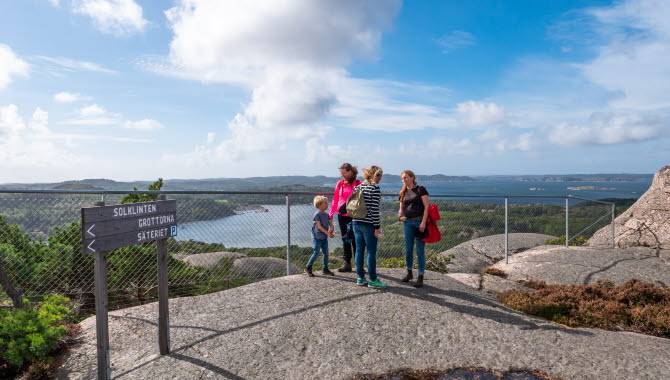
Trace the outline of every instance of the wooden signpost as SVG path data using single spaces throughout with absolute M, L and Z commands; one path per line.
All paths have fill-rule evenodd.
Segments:
M 165 196 L 161 195 L 159 201 L 106 206 L 102 202 L 91 208 L 82 208 L 82 249 L 85 254 L 94 254 L 97 353 L 98 363 L 98 379 L 111 379 L 109 351 L 107 281 L 106 251 L 137 244 L 157 241 L 157 269 L 159 306 L 158 329 L 159 350 L 162 356 L 170 352 L 169 331 L 168 284 L 167 257 L 167 238 L 177 234 L 176 213 L 176 200 L 164 200 Z

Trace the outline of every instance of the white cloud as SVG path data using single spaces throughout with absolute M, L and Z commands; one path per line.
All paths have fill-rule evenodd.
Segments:
M 18 75 L 23 76 L 28 76 L 29 66 L 26 62 L 16 56 L 12 49 L 8 46 L 0 43 L 0 91 L 9 85 L 14 77 Z
M 107 112 L 103 107 L 96 105 L 98 104 L 94 104 L 89 106 L 84 107 L 77 111 L 77 113 L 81 116 L 85 117 L 94 116 L 98 116 L 106 114 Z
M 55 57 L 41 56 L 31 56 L 32 60 L 38 61 L 42 63 L 46 63 L 69 72 L 75 72 L 86 71 L 103 73 L 108 74 L 115 74 L 118 72 L 106 68 L 98 64 L 86 61 L 77 60 L 61 57 Z
M 611 103 L 616 107 L 632 108 L 644 110 L 670 107 L 670 95 L 667 90 L 670 86 L 670 25 L 667 21 L 670 17 L 670 3 L 663 0 L 617 2 L 614 6 L 608 7 L 593 8 L 588 11 L 596 20 L 599 31 L 609 37 L 607 43 L 597 49 L 597 57 L 591 61 L 579 66 L 588 80 L 621 95 Z
M 435 40 L 438 45 L 442 48 L 442 53 L 448 53 L 456 49 L 463 47 L 472 45 L 476 45 L 477 42 L 475 37 L 471 33 L 463 31 L 456 30 Z
M 128 129 L 143 131 L 151 131 L 163 129 L 165 128 L 164 125 L 157 121 L 152 119 L 143 119 L 143 120 L 132 122 L 134 121 L 126 121 L 123 126 Z
M 494 124 L 503 123 L 505 120 L 505 113 L 503 108 L 493 103 L 486 103 L 474 101 L 469 101 L 457 104 L 456 111 L 458 117 L 462 123 L 468 126 L 486 126 Z
M 96 104 L 86 106 L 79 109 L 74 112 L 75 117 L 73 118 L 64 120 L 59 122 L 60 124 L 75 125 L 91 125 L 91 126 L 120 124 L 122 121 L 120 114 L 109 112 L 103 107 Z
M 484 153 L 488 153 L 495 152 L 500 154 L 502 153 L 514 151 L 528 152 L 536 149 L 539 143 L 533 133 L 524 133 L 514 136 L 514 135 L 505 137 L 500 136 L 496 139 L 490 139 L 485 134 L 481 136 L 481 141 L 485 141 L 491 145 L 484 144 L 482 147 Z
M 347 0 L 334 2 L 320 0 L 308 1 L 289 0 L 273 2 L 250 0 L 242 2 L 231 2 L 204 0 L 177 0 L 177 6 L 165 12 L 176 37 L 171 42 L 170 58 L 176 66 L 195 73 L 201 80 L 214 80 L 232 83 L 255 82 L 256 74 L 264 72 L 268 68 L 298 64 L 322 68 L 339 69 L 355 57 L 375 57 L 382 31 L 388 28 L 400 5 L 396 0 L 382 0 L 371 3 Z
M 41 134 L 48 134 L 51 132 L 48 128 L 48 113 L 39 107 L 37 107 L 33 113 L 31 125 L 31 129 Z
M 401 2 L 395 0 L 387 0 L 371 3 L 347 0 L 335 2 L 286 0 L 281 2 L 254 1 L 230 2 L 198 0 L 182 0 L 166 13 L 175 37 L 170 45 L 170 67 L 143 63 L 147 68 L 200 80 L 221 82 L 240 86 L 251 91 L 251 102 L 227 124 L 231 137 L 218 144 L 217 148 L 204 151 L 226 159 L 238 159 L 245 153 L 281 149 L 283 143 L 290 140 L 323 137 L 331 128 L 324 126 L 324 121 L 338 102 L 337 84 L 349 77 L 343 68 L 355 58 L 375 58 L 382 31 L 389 28 Z
M 78 163 L 79 158 L 49 141 L 41 138 L 47 133 L 48 113 L 39 108 L 34 111 L 30 130 L 26 129 L 23 119 L 19 114 L 17 105 L 12 104 L 0 108 L 0 167 L 12 169 L 25 168 L 66 167 Z
M 471 139 L 467 138 L 459 139 L 437 137 L 430 140 L 425 147 L 418 148 L 420 152 L 428 152 L 434 156 L 441 156 L 448 155 L 446 156 L 459 155 L 471 155 L 475 153 L 476 146 L 473 143 Z
M 316 138 L 306 140 L 305 145 L 305 162 L 312 163 L 337 163 L 342 160 L 343 157 L 356 157 L 360 158 L 361 156 L 355 153 L 360 153 L 358 147 L 351 146 L 343 147 L 339 145 L 327 145 L 321 144 L 320 140 Z
M 149 23 L 143 16 L 143 9 L 133 0 L 72 0 L 72 11 L 77 14 L 85 15 L 91 18 L 96 26 L 101 32 L 117 36 L 126 36 L 142 32 Z
M 612 113 L 594 113 L 586 123 L 580 124 L 574 124 L 562 123 L 552 128 L 548 136 L 550 141 L 555 144 L 565 146 L 601 144 L 602 145 L 641 141 L 645 141 L 660 136 L 662 131 L 663 119 L 653 116 L 643 117 L 638 114 L 619 115 Z M 665 123 L 670 119 L 666 118 Z
M 60 5 L 59 0 L 48 0 L 48 1 L 52 6 L 57 7 Z
M 449 109 L 443 106 L 450 95 L 450 91 L 442 87 L 403 83 L 385 80 L 370 80 L 350 78 L 341 78 L 332 85 L 338 95 L 338 103 L 333 107 L 331 114 L 340 126 L 358 129 L 384 131 L 395 131 L 418 130 L 429 128 L 437 128 L 441 129 L 457 127 L 459 125 Z M 405 99 L 410 94 L 413 99 Z
M 22 130 L 26 128 L 24 123 L 22 119 L 18 113 L 18 108 L 15 104 L 11 104 L 4 107 L 0 107 L 0 137 L 15 134 Z
M 54 102 L 59 103 L 73 103 L 83 101 L 88 101 L 92 98 L 88 96 L 83 96 L 78 93 L 58 92 L 60 93 L 55 94 L 53 98 Z
M 207 133 L 206 142 L 208 145 L 213 143 L 214 142 L 216 137 L 216 133 L 212 132 L 208 132 L 210 133 Z

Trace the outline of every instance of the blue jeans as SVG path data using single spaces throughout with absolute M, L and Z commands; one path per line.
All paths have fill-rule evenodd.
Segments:
M 415 238 L 415 229 L 419 228 L 422 220 L 405 220 L 404 225 L 405 253 L 406 255 L 406 266 L 408 270 L 412 270 L 413 268 L 414 244 L 416 243 L 416 248 L 418 268 L 418 274 L 423 276 L 425 269 L 425 242 L 422 241 Z
M 359 278 L 365 278 L 364 267 L 365 250 L 367 249 L 367 264 L 370 280 L 374 282 L 377 278 L 376 271 L 376 256 L 378 239 L 374 235 L 375 228 L 371 225 L 359 224 L 354 223 L 353 228 L 355 236 L 356 249 L 356 253 L 355 257 L 357 274 Z
M 312 267 L 314 263 L 320 254 L 320 250 L 323 254 L 323 268 L 328 268 L 328 238 L 319 240 L 314 239 L 314 248 L 313 253 L 308 262 L 307 266 Z

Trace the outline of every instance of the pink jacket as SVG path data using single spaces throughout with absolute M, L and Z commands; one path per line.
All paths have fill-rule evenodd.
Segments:
M 331 209 L 329 215 L 332 220 L 333 216 L 337 211 L 347 200 L 352 193 L 355 187 L 362 183 L 360 180 L 356 179 L 352 185 L 350 186 L 345 185 L 345 179 L 338 181 L 333 196 Z M 343 216 L 348 216 L 348 214 L 344 214 Z

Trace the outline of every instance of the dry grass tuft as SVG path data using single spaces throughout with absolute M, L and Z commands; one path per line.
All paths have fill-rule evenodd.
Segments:
M 488 267 L 484 269 L 483 273 L 495 276 L 498 276 L 503 278 L 507 278 L 507 276 L 508 276 L 506 272 L 500 269 L 492 267 Z
M 529 314 L 539 316 L 570 327 L 594 327 L 616 331 L 620 330 L 633 331 L 670 339 L 670 289 L 633 279 L 619 286 L 615 286 L 611 281 L 600 281 L 594 285 L 548 285 L 542 282 L 528 282 L 524 285 L 538 290 L 531 293 L 522 292 L 517 290 L 509 290 L 498 294 L 499 300 L 508 307 Z

